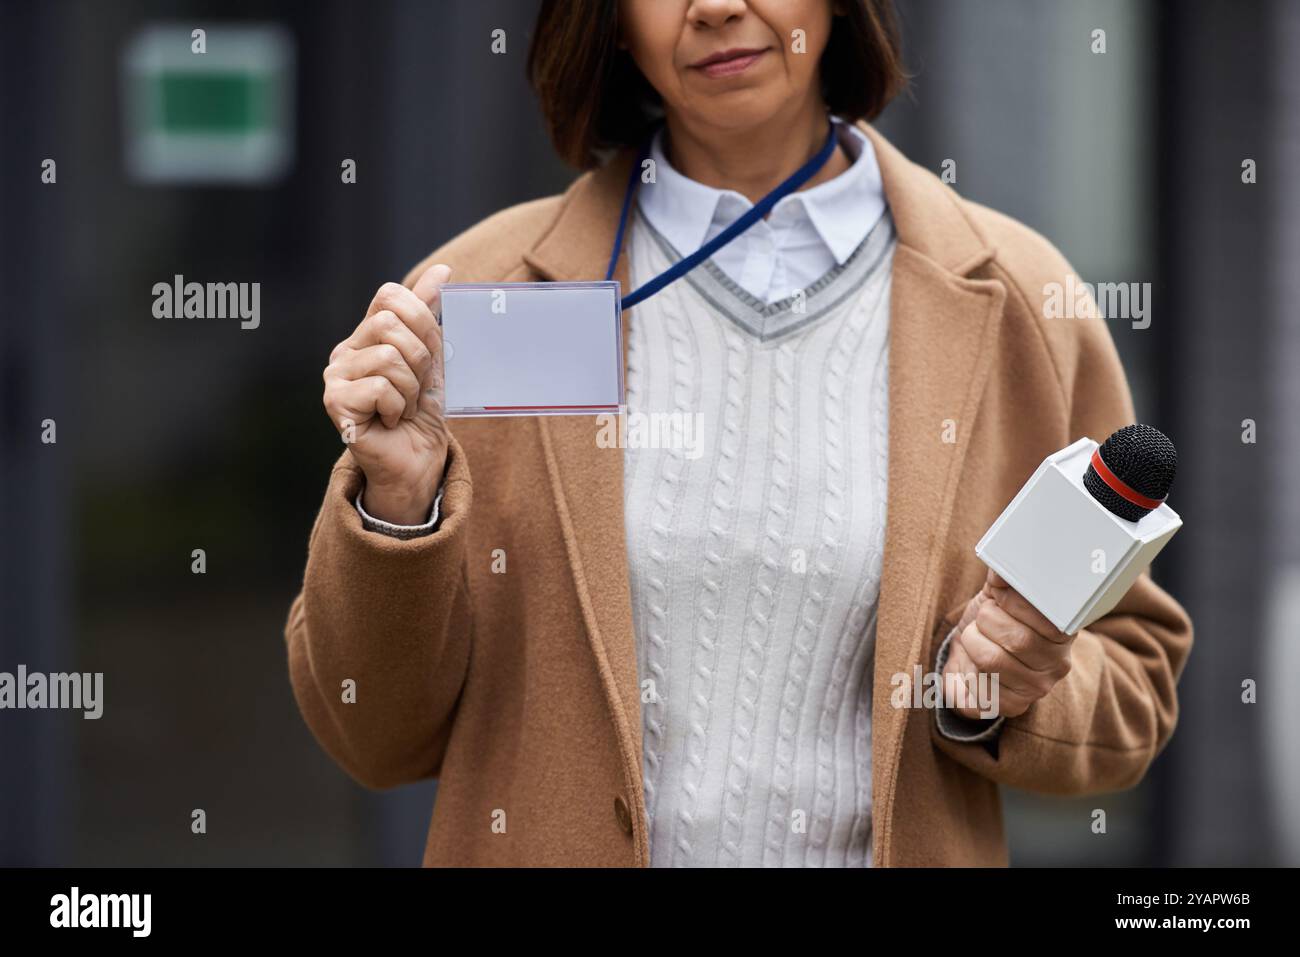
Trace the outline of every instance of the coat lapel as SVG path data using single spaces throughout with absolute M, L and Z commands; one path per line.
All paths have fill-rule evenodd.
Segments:
M 992 258 L 993 252 L 961 210 L 952 191 L 931 174 L 911 163 L 868 124 L 860 123 L 874 146 L 899 239 L 892 275 L 889 353 L 889 464 L 884 566 L 878 612 L 873 718 L 873 822 L 875 862 L 888 866 L 898 764 L 909 712 L 890 707 L 890 677 L 920 661 L 941 610 L 935 608 L 938 565 L 973 424 L 993 356 L 1006 289 L 996 280 L 968 278 Z M 591 415 L 536 419 L 578 598 L 624 756 L 626 782 L 644 821 L 644 800 L 641 790 L 641 722 L 623 514 L 623 450 L 597 446 L 598 422 Z M 554 224 L 524 257 L 527 264 L 543 280 L 603 279 L 633 153 L 625 149 L 605 166 L 573 183 Z M 649 861 L 643 826 L 637 827 L 638 860 Z M 616 277 L 629 289 L 626 252 L 616 267 Z M 944 441 L 949 419 L 955 432 L 955 441 Z M 625 356 L 629 314 L 623 315 Z
M 634 840 L 639 864 L 649 863 L 641 766 L 642 753 L 637 660 L 632 619 L 624 521 L 623 451 L 617 447 L 601 447 L 597 441 L 605 417 L 585 416 L 538 417 L 536 421 L 578 598 L 624 761 L 625 788 L 634 805 Z M 607 267 L 633 153 L 625 150 L 602 168 L 575 181 L 553 226 L 523 259 L 536 275 L 547 281 L 601 280 Z M 626 295 L 630 283 L 626 252 L 616 266 L 615 276 Z M 626 363 L 629 311 L 622 312 L 623 359 Z
M 967 278 L 994 255 L 961 210 L 953 193 L 933 175 L 910 162 L 870 127 L 863 125 L 875 148 L 899 239 L 891 280 L 889 367 L 888 499 L 883 569 L 878 613 L 872 725 L 873 775 L 873 861 L 885 867 L 891 863 L 891 836 L 898 768 L 909 710 L 891 707 L 891 677 L 920 663 L 927 672 L 933 664 L 921 660 L 942 609 L 935 608 L 938 566 L 975 417 L 992 361 L 1006 289 L 996 280 Z

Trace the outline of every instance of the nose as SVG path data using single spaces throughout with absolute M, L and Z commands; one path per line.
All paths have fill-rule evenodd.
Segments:
M 691 0 L 686 16 L 688 23 L 697 28 L 718 28 L 731 21 L 743 17 L 748 8 L 746 0 Z

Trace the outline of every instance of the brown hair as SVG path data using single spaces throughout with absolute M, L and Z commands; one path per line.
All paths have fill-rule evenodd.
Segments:
M 626 51 L 618 50 L 618 0 L 543 0 L 528 53 L 527 75 L 538 96 L 555 147 L 564 161 L 583 169 L 599 165 L 599 151 L 640 144 L 661 113 L 660 99 Z M 893 0 L 842 0 L 843 15 L 833 17 L 832 32 L 820 64 L 823 96 L 830 111 L 849 120 L 874 119 L 906 83 Z

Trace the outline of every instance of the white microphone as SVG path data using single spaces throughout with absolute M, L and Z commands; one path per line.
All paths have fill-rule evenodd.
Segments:
M 1178 529 L 1183 520 L 1164 502 L 1176 472 L 1177 454 L 1169 439 L 1152 426 L 1137 424 L 1115 431 L 1102 446 L 1086 436 L 1045 459 L 975 547 L 977 556 L 1064 633 L 1073 634 L 1112 610 Z

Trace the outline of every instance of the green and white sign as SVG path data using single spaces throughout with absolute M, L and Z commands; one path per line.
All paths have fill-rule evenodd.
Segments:
M 136 34 L 123 54 L 126 165 L 129 174 L 138 181 L 164 183 L 219 183 L 262 185 L 274 182 L 288 170 L 293 158 L 294 45 L 290 33 L 278 25 L 190 25 L 151 24 Z

